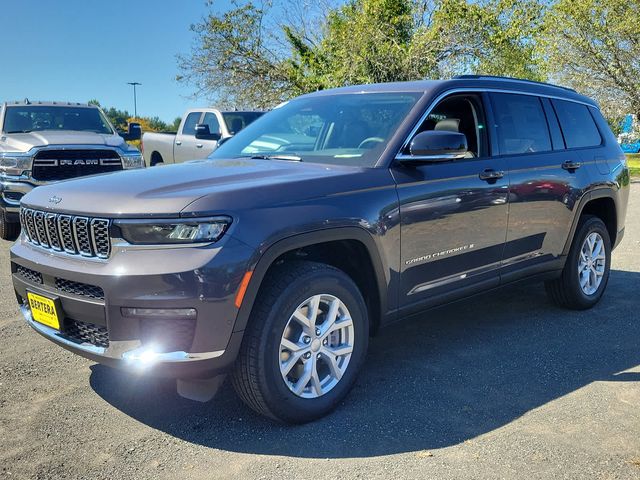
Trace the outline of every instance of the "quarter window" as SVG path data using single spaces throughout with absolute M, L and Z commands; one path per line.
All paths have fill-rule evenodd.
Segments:
M 553 100 L 552 102 L 557 115 L 567 148 L 581 148 L 601 145 L 602 139 L 592 116 L 587 106 L 573 102 L 561 100 Z
M 500 154 L 506 155 L 550 151 L 552 148 L 548 125 L 540 99 L 534 96 L 514 94 L 500 94 L 491 94 L 497 129 L 497 135 Z
M 192 112 L 188 114 L 188 115 L 184 123 L 182 134 L 185 135 L 195 135 L 195 128 L 201 116 L 202 112 Z

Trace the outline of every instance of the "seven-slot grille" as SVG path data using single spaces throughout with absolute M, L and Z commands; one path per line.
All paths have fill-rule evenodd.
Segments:
M 89 257 L 108 258 L 110 254 L 111 244 L 109 233 L 110 219 L 92 218 L 81 216 L 74 216 L 43 212 L 27 208 L 21 208 L 20 219 L 23 229 L 29 241 L 34 244 L 49 249 Z

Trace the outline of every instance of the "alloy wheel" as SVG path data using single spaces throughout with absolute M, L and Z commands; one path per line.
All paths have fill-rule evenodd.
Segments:
M 353 350 L 355 332 L 352 319 L 346 305 L 337 297 L 327 294 L 318 294 L 307 299 L 298 306 L 289 319 L 285 327 L 280 341 L 279 358 L 280 371 L 283 379 L 291 392 L 302 398 L 318 398 L 331 390 L 339 383 L 349 364 Z

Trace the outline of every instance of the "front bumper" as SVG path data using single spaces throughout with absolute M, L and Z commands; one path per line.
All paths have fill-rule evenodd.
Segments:
M 228 237 L 224 246 L 196 248 L 156 249 L 136 249 L 116 248 L 108 261 L 85 259 L 48 251 L 19 240 L 11 249 L 13 284 L 25 321 L 41 335 L 66 349 L 97 362 L 114 367 L 144 371 L 154 375 L 182 378 L 204 378 L 227 372 L 232 367 L 240 347 L 243 332 L 233 332 L 237 311 L 234 300 L 252 249 Z M 27 291 L 56 299 L 61 307 L 61 330 L 56 330 L 34 321 L 26 303 Z M 168 309 L 194 308 L 198 315 L 187 325 L 171 318 L 154 319 L 126 317 L 121 308 Z M 104 333 L 99 342 L 96 335 L 78 335 L 77 325 Z M 153 331 L 153 341 L 149 340 L 149 331 Z
M 0 204 L 5 211 L 16 216 L 14 221 L 17 221 L 20 207 L 20 199 L 36 187 L 34 185 L 25 181 L 18 181 L 0 180 Z

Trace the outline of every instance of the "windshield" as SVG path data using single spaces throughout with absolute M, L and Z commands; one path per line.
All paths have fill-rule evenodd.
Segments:
M 209 158 L 270 157 L 321 163 L 361 166 L 374 166 L 394 132 L 420 97 L 420 93 L 362 93 L 300 98 L 286 103 L 263 116 L 219 147 Z
M 61 106 L 20 105 L 22 106 L 7 106 L 3 129 L 4 133 L 25 133 L 44 130 L 77 131 L 84 131 L 102 134 L 114 134 L 111 128 L 100 111 L 96 108 Z
M 263 115 L 264 112 L 223 112 L 222 115 L 228 130 L 232 135 L 237 133 L 258 118 Z

